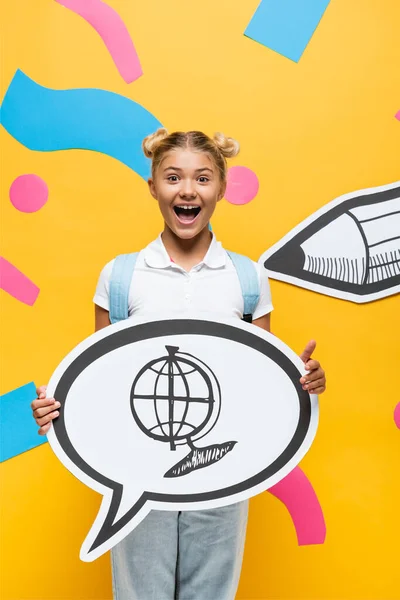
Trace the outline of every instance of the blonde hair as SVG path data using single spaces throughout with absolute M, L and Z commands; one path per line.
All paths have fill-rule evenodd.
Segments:
M 154 178 L 157 169 L 166 153 L 179 148 L 184 149 L 188 149 L 199 152 L 204 152 L 208 154 L 217 168 L 222 182 L 226 182 L 227 170 L 227 165 L 226 158 L 234 157 L 239 153 L 240 147 L 238 142 L 232 138 L 228 137 L 221 133 L 216 133 L 212 139 L 202 132 L 198 131 L 180 132 L 176 132 L 169 134 L 166 129 L 160 128 L 154 133 L 146 137 L 143 141 L 142 145 L 145 156 L 152 160 L 152 177 Z

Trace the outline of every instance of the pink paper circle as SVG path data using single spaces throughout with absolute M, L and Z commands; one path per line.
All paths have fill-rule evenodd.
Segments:
M 14 180 L 10 188 L 9 193 L 10 201 L 17 210 L 27 213 L 32 213 L 41 209 L 47 201 L 48 197 L 48 188 L 46 182 L 38 176 L 34 174 L 26 174 L 18 177 Z
M 396 425 L 400 430 L 400 403 L 398 403 L 394 411 L 394 420 Z
M 227 186 L 225 194 L 225 199 L 232 204 L 239 205 L 243 205 L 249 203 L 257 195 L 259 187 L 259 182 L 255 173 L 249 168 L 242 166 L 235 166 L 228 169 Z

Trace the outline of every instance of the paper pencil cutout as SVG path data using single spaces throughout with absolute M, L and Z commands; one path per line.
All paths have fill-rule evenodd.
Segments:
M 358 191 L 337 198 L 306 219 L 262 255 L 259 261 L 268 271 L 270 277 L 324 294 L 358 303 L 363 303 L 386 297 L 400 292 L 400 182 Z

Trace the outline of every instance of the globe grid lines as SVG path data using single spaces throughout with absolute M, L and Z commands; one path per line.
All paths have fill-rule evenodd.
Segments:
M 144 434 L 158 441 L 169 442 L 171 451 L 176 450 L 177 442 L 186 443 L 193 449 L 192 437 L 201 432 L 209 422 L 215 409 L 215 402 L 213 386 L 210 377 L 203 367 L 195 363 L 192 359 L 199 360 L 186 353 L 184 358 L 179 352 L 179 347 L 165 345 L 168 355 L 152 360 L 143 367 L 136 376 L 131 389 L 131 410 L 137 424 Z M 155 424 L 150 427 L 145 424 L 140 415 L 140 406 L 137 401 L 153 401 Z M 200 375 L 202 383 L 206 385 L 208 394 L 191 397 L 189 384 L 187 378 L 194 373 Z M 149 394 L 141 393 L 136 393 L 137 386 L 142 377 L 150 371 L 155 373 L 156 377 L 153 383 L 153 393 Z M 187 418 L 191 404 L 208 406 L 207 413 L 203 415 L 199 424 L 192 424 Z M 166 420 L 160 417 L 161 408 L 160 403 L 168 403 L 168 415 Z M 185 403 L 181 417 L 177 420 L 176 414 L 177 408 L 176 402 Z M 176 395 L 176 386 L 179 381 L 184 388 L 184 392 Z M 163 388 L 167 383 L 167 390 L 162 393 L 158 392 L 160 381 Z M 187 372 L 181 365 L 190 367 Z M 199 361 L 204 367 L 209 368 L 203 362 Z M 167 381 L 160 379 L 167 376 Z M 192 429 L 189 433 L 186 429 Z

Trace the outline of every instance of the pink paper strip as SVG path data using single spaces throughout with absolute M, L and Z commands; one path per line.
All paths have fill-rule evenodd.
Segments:
M 137 53 L 132 40 L 126 27 L 121 17 L 117 14 L 115 10 L 100 0 L 55 0 L 55 1 L 79 15 L 87 21 L 96 31 L 100 35 L 110 54 L 120 74 L 127 83 L 131 83 L 140 77 L 143 73 Z
M 38 296 L 40 290 L 27 276 L 22 273 L 13 265 L 4 258 L 0 256 L 0 289 L 2 289 L 18 300 L 30 306 L 34 304 Z
M 321 506 L 312 485 L 300 467 L 297 467 L 277 484 L 267 490 L 284 503 L 291 516 L 296 532 L 299 545 L 323 544 L 326 536 L 326 527 Z
M 396 425 L 400 430 L 400 404 L 399 402 L 395 408 L 394 415 L 394 420 Z
M 400 121 L 400 110 L 396 113 L 395 118 Z

